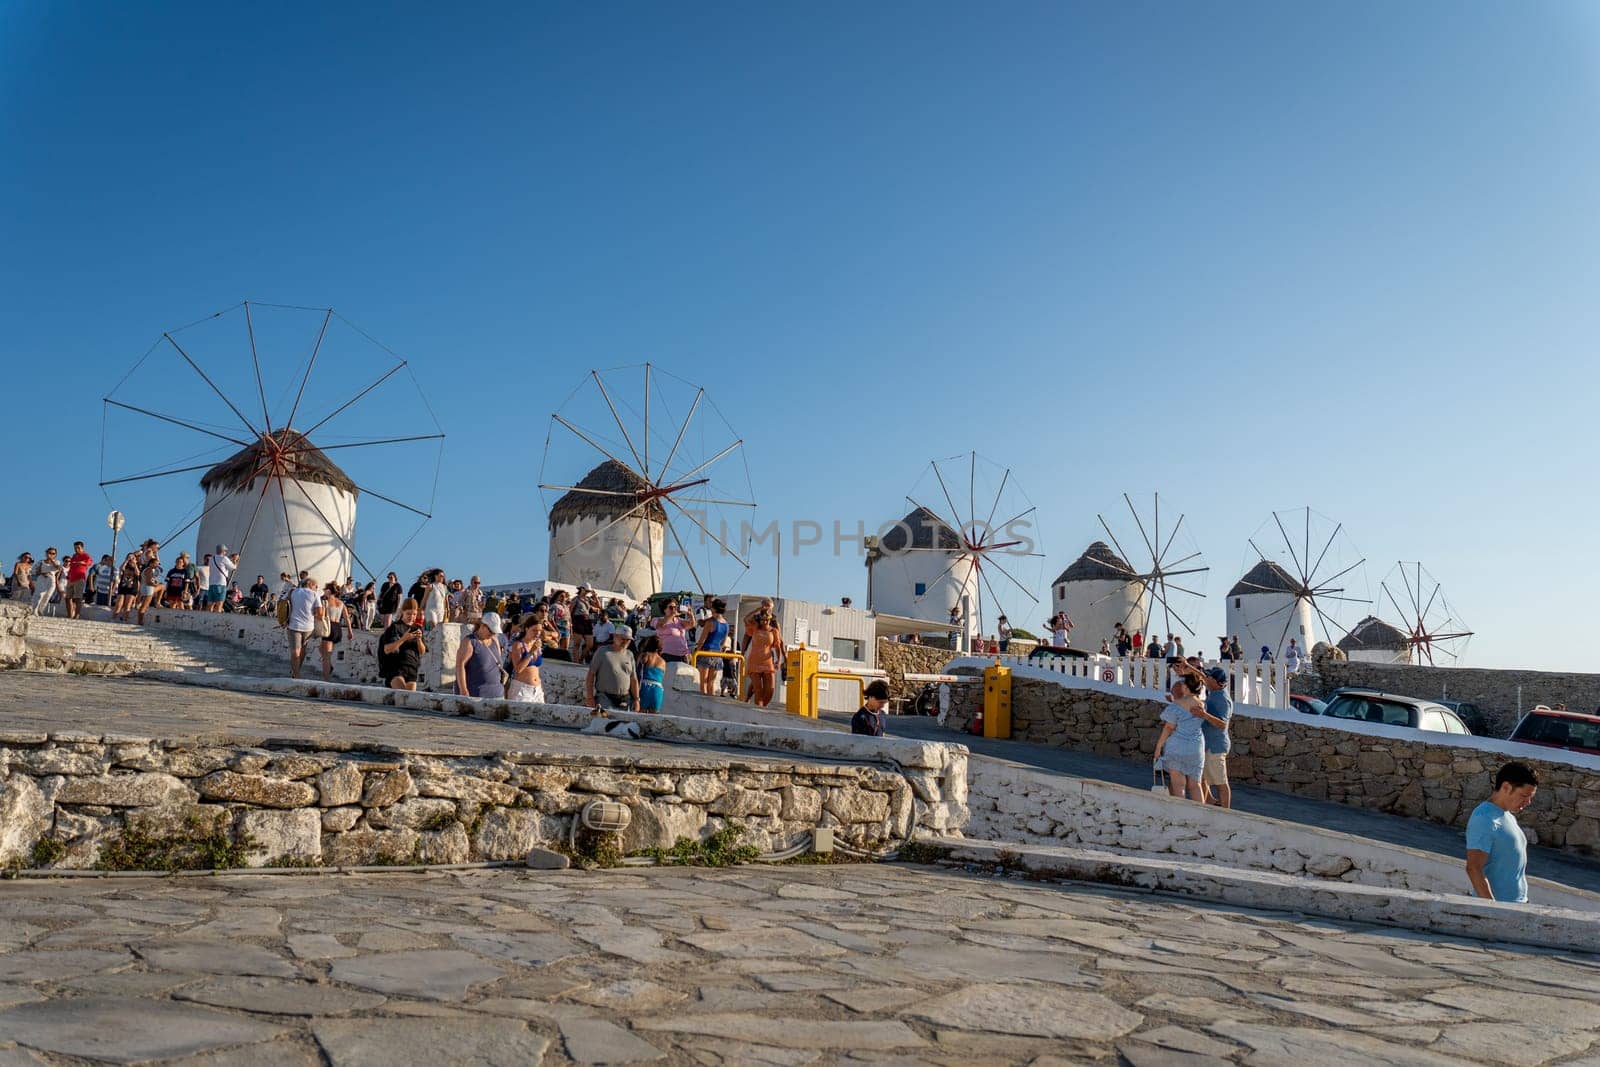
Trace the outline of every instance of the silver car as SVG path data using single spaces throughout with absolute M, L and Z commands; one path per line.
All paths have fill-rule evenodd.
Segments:
M 1450 734 L 1467 735 L 1471 733 L 1458 715 L 1440 703 L 1373 690 L 1344 689 L 1331 696 L 1322 715 L 1334 718 L 1356 720 Z

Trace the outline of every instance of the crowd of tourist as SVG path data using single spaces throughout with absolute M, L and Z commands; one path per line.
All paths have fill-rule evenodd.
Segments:
M 700 692 L 738 697 L 743 676 L 745 698 L 764 708 L 773 700 L 785 650 L 771 600 L 765 600 L 744 622 L 742 649 L 734 649 L 725 600 L 710 597 L 697 606 L 675 597 L 629 604 L 620 597 L 603 598 L 586 582 L 575 591 L 560 589 L 541 595 L 486 590 L 478 576 L 451 580 L 441 567 L 423 571 L 407 589 L 391 571 L 379 587 L 350 591 L 339 582 L 321 588 L 303 571 L 297 580 L 281 574 L 282 587 L 263 598 L 289 634 L 291 674 L 297 678 L 313 645 L 321 647 L 323 678 L 331 678 L 334 649 L 358 630 L 376 630 L 379 674 L 391 688 L 415 690 L 434 629 L 451 622 L 466 626 L 455 660 L 456 689 L 461 695 L 544 702 L 541 669 L 545 658 L 587 664 L 586 699 L 590 707 L 654 711 L 664 706 L 670 664 L 696 661 Z

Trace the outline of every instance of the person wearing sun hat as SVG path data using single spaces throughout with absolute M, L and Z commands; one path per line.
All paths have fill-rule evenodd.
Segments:
M 479 698 L 501 698 L 505 696 L 503 668 L 506 653 L 501 640 L 503 629 L 499 615 L 491 612 L 484 614 L 472 624 L 470 634 L 461 643 L 456 665 L 456 686 L 459 694 Z
M 629 647 L 633 634 L 631 628 L 624 624 L 615 626 L 610 633 L 610 646 L 600 648 L 590 660 L 585 682 L 586 704 L 597 712 L 607 709 L 639 711 L 639 680 L 633 654 Z

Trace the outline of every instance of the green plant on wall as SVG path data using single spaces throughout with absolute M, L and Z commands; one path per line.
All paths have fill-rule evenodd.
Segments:
M 153 822 L 130 818 L 120 832 L 113 834 L 103 846 L 95 869 L 110 871 L 224 870 L 244 866 L 246 854 L 255 843 L 253 836 L 243 832 L 233 835 L 190 814 L 175 830 L 165 830 Z

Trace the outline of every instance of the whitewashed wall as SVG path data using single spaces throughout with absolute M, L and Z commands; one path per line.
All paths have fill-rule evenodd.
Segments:
M 1130 634 L 1145 630 L 1149 595 L 1140 583 L 1111 580 L 1081 580 L 1059 583 L 1051 589 L 1053 612 L 1065 611 L 1075 625 L 1069 637 L 1073 646 L 1091 651 L 1097 650 L 1102 640 L 1112 641 L 1116 624 L 1123 623 Z M 1048 634 L 1040 635 L 1048 641 Z
M 598 530 L 612 522 L 609 518 L 582 518 L 556 524 L 551 531 L 548 565 L 549 581 L 574 585 L 586 582 L 598 588 L 617 589 L 629 600 L 643 599 L 659 591 L 662 579 L 665 530 L 663 525 L 640 515 L 614 524 L 602 534 L 580 545 Z
M 204 507 L 212 509 L 200 523 L 195 547 L 197 563 L 220 544 L 242 553 L 237 577 L 242 589 L 247 589 L 261 573 L 275 589 L 279 573 L 306 570 L 321 584 L 354 575 L 350 553 L 339 540 L 355 545 L 356 497 L 336 487 L 318 483 L 285 483 L 273 479 L 263 496 L 259 479 L 247 488 L 232 492 L 216 484 L 206 494 Z
M 1226 604 L 1226 625 L 1228 636 L 1238 636 L 1245 656 L 1252 660 L 1257 658 L 1262 646 L 1268 646 L 1279 659 L 1290 638 L 1294 638 L 1306 658 L 1319 639 L 1310 603 L 1285 593 L 1254 593 L 1246 595 L 1228 597 Z
M 873 564 L 871 608 L 877 612 L 939 622 L 946 620 L 952 607 L 964 607 L 969 616 L 967 630 L 970 636 L 978 632 L 977 605 L 978 577 L 969 560 L 961 559 L 951 566 L 955 554 L 930 551 L 905 551 L 885 555 Z M 997 608 L 986 604 L 983 624 L 987 633 L 994 631 Z M 919 597 L 915 592 L 917 583 L 924 583 L 927 591 Z M 1012 625 L 1026 625 L 1014 619 Z

